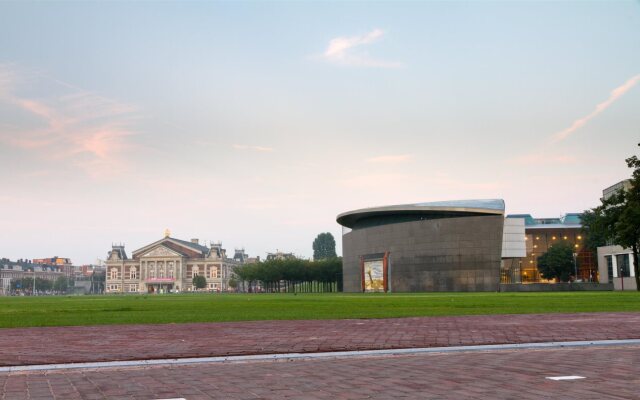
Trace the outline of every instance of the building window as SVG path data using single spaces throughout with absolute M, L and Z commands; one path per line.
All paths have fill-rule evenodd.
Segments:
M 164 278 L 164 268 L 161 267 L 159 270 L 159 274 L 158 277 L 160 278 Z
M 174 278 L 174 271 L 173 267 L 169 267 L 167 277 L 170 278 Z
M 613 257 L 610 255 L 606 255 L 608 256 L 605 256 L 607 268 L 607 272 L 608 282 L 612 282 L 613 276 Z
M 198 266 L 194 266 L 192 269 L 192 276 L 195 277 L 199 275 L 199 270 Z
M 217 266 L 211 266 L 209 272 L 210 270 L 210 278 L 220 278 L 220 268 Z
M 150 267 L 149 270 L 149 278 L 151 279 L 155 279 L 155 269 L 154 267 Z
M 130 279 L 137 279 L 137 271 L 136 267 L 131 267 L 130 272 Z
M 129 292 L 137 292 L 138 290 L 138 286 L 136 285 L 130 285 L 129 290 Z
M 620 254 L 616 255 L 616 260 L 619 273 L 619 276 L 624 277 L 630 277 L 630 275 L 629 254 Z
M 114 280 L 118 279 L 118 269 L 116 268 L 112 268 L 110 272 L 110 279 Z

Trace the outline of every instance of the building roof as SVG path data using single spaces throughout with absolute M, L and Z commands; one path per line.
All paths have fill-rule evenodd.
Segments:
M 342 225 L 349 228 L 353 228 L 367 220 L 376 220 L 376 224 L 404 222 L 412 220 L 432 219 L 439 218 L 467 216 L 490 215 L 504 215 L 505 205 L 504 200 L 500 199 L 481 199 L 477 200 L 461 200 L 430 202 L 376 207 L 355 210 L 343 213 L 337 216 L 337 222 Z
M 210 250 L 208 247 L 189 241 L 182 240 L 167 236 L 157 241 L 147 245 L 132 252 L 132 256 L 136 259 L 137 255 L 151 248 L 166 242 L 171 242 L 180 246 L 185 247 L 199 253 L 204 256 L 208 254 Z
M 581 220 L 581 213 L 568 213 L 559 218 L 535 218 L 528 214 L 510 214 L 505 218 L 524 218 L 526 229 L 573 229 L 582 227 Z

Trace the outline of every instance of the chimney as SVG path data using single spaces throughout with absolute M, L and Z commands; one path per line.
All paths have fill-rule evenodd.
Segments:
M 192 238 L 191 241 L 191 243 L 198 244 L 199 244 L 199 239 L 195 238 Z

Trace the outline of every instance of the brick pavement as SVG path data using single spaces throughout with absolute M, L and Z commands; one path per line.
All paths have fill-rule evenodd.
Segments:
M 87 399 L 117 399 L 142 400 L 176 398 L 191 400 L 216 399 L 324 399 L 339 400 L 376 398 L 431 399 L 529 399 L 552 398 L 575 399 L 640 399 L 640 346 L 597 348 L 593 347 L 554 349 L 422 354 L 421 355 L 232 363 L 93 370 L 77 370 L 0 374 L 2 400 Z M 575 375 L 587 377 L 576 381 L 550 381 L 545 377 Z
M 259 321 L 251 322 L 69 327 L 23 328 L 0 329 L 0 362 L 1 366 L 78 362 L 193 357 L 300 352 L 315 352 L 470 345 L 583 340 L 640 339 L 640 313 L 583 313 L 579 314 L 547 314 L 435 317 L 384 319 L 294 321 Z

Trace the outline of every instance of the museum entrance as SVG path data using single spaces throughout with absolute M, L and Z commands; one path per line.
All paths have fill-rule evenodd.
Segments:
M 388 279 L 389 261 L 389 252 L 383 253 L 369 254 L 360 257 L 361 271 L 361 276 L 362 292 L 387 292 L 389 289 Z

